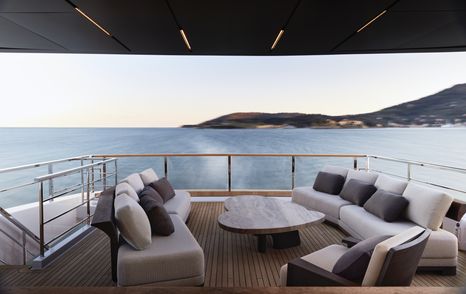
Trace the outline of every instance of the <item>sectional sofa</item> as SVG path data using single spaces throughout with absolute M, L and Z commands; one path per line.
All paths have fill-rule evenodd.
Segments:
M 127 201 L 133 201 L 126 195 L 141 192 L 149 183 L 157 180 L 158 178 L 153 170 L 147 170 L 139 174 L 135 173 L 122 180 L 117 186 L 102 192 L 93 218 L 92 225 L 104 231 L 110 238 L 112 266 L 112 278 L 120 286 L 199 286 L 204 284 L 204 252 L 184 222 L 188 220 L 191 207 L 191 198 L 189 192 L 181 190 L 175 190 L 175 196 L 163 204 L 173 224 L 174 232 L 167 236 L 154 235 L 149 232 L 150 244 L 146 248 L 137 250 L 130 244 L 121 238 L 123 226 L 117 219 L 116 202 L 123 198 Z M 141 223 L 137 223 L 131 230 L 137 230 Z M 145 214 L 144 210 L 138 209 L 140 213 Z
M 313 210 L 320 211 L 326 215 L 326 220 L 339 226 L 353 237 L 362 240 L 379 235 L 395 235 L 409 228 L 419 225 L 432 231 L 421 259 L 418 269 L 439 271 L 443 274 L 456 274 L 458 247 L 457 236 L 441 228 L 442 222 L 454 198 L 439 190 L 433 189 L 410 182 L 374 172 L 359 171 L 335 166 L 325 166 L 322 171 L 328 173 L 342 175 L 345 179 L 343 189 L 352 178 L 369 184 L 373 184 L 376 188 L 400 195 L 410 200 L 401 219 L 393 222 L 388 222 L 367 211 L 362 207 L 344 199 L 337 195 L 333 195 L 317 191 L 312 187 L 297 187 L 292 192 L 292 201 Z

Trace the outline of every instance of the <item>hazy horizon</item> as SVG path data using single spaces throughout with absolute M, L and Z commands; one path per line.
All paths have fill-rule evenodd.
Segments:
M 105 55 L 0 53 L 2 89 L 0 116 L 0 127 L 167 127 L 176 127 L 187 124 L 195 124 L 234 112 L 294 112 L 339 115 L 371 112 L 433 94 L 457 84 L 466 82 L 466 52 L 453 53 L 393 54 L 313 56 L 258 57 Z

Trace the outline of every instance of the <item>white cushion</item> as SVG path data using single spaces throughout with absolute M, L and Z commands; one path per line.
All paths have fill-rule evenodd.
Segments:
M 407 186 L 403 194 L 403 196 L 410 201 L 406 210 L 406 217 L 419 225 L 430 229 L 434 231 L 439 229 L 450 206 L 454 198 L 446 194 L 439 190 L 433 189 L 410 182 Z
M 333 222 L 338 222 L 341 207 L 353 204 L 348 201 L 343 199 L 337 195 L 332 195 L 314 190 L 312 187 L 299 187 L 292 190 L 292 201 L 312 210 L 316 210 L 325 214 L 327 219 Z
M 184 190 L 175 190 L 175 196 L 169 200 L 164 204 L 164 208 L 166 209 L 169 214 L 177 214 L 183 221 L 187 221 L 188 218 L 190 213 L 191 207 L 191 197 L 190 193 Z
M 144 188 L 144 184 L 141 179 L 140 175 L 137 173 L 133 173 L 121 181 L 121 182 L 125 182 L 132 186 L 136 193 L 140 193 Z
M 132 186 L 125 182 L 122 182 L 117 185 L 115 189 L 115 196 L 118 196 L 122 194 L 125 194 L 129 196 L 137 202 L 139 202 L 140 201 L 138 196 L 136 192 Z
M 377 189 L 381 189 L 395 194 L 402 195 L 407 186 L 408 182 L 400 179 L 396 179 L 396 178 L 381 174 L 380 173 L 374 185 Z
M 118 228 L 125 241 L 137 250 L 143 250 L 151 245 L 151 229 L 148 217 L 140 205 L 129 196 L 125 194 L 122 194 L 114 199 L 115 212 L 115 216 Z
M 368 212 L 362 207 L 355 205 L 341 207 L 340 214 L 340 223 L 344 228 L 349 227 L 352 231 L 351 233 L 355 232 L 356 237 L 364 239 L 381 235 L 395 235 L 412 227 L 416 226 L 416 224 L 407 220 L 392 222 L 387 222 L 380 218 Z
M 324 172 L 341 175 L 345 178 L 346 178 L 348 172 L 348 168 L 338 167 L 340 166 L 338 166 L 327 165 L 323 167 L 322 170 Z
M 332 272 L 334 266 L 338 260 L 343 254 L 347 252 L 348 248 L 344 246 L 340 245 L 331 245 L 324 248 L 302 257 L 300 258 L 323 269 L 329 271 L 327 272 Z M 281 267 L 280 272 L 280 286 L 285 287 L 287 280 L 287 264 Z
M 117 268 L 118 284 L 122 286 L 145 285 L 153 284 L 166 285 L 170 285 L 197 286 L 202 284 L 204 280 L 204 256 L 203 251 L 192 234 L 178 215 L 170 215 L 172 221 L 175 229 L 174 233 L 169 236 L 152 236 L 152 243 L 148 248 L 143 251 L 136 251 L 126 244 L 119 247 L 118 254 L 118 263 Z M 185 282 L 190 280 L 191 284 Z
M 390 249 L 409 241 L 411 239 L 424 232 L 426 230 L 418 226 L 415 226 L 396 235 L 376 245 L 376 246 L 372 255 L 361 286 L 375 286 L 387 254 Z
M 146 186 L 150 184 L 158 180 L 159 178 L 158 176 L 152 168 L 149 168 L 139 173 L 141 179 L 145 187 Z
M 377 181 L 378 174 L 370 172 L 365 171 L 361 171 L 350 169 L 348 172 L 344 186 L 346 186 L 349 181 L 349 180 L 354 179 L 358 180 L 363 181 L 369 184 L 373 184 Z

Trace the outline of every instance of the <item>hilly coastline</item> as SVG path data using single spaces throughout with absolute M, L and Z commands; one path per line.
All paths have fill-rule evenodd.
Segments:
M 352 115 L 333 116 L 321 114 L 289 113 L 270 113 L 248 112 L 231 113 L 196 125 L 185 125 L 184 128 L 223 128 L 227 129 L 236 128 L 367 128 L 390 127 L 431 127 L 454 126 L 466 126 L 466 84 L 459 84 L 452 87 L 420 99 L 404 103 L 383 109 L 375 112 Z

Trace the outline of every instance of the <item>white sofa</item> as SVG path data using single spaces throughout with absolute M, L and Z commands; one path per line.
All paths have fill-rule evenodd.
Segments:
M 191 197 L 188 191 L 180 190 L 175 190 L 175 196 L 164 204 L 174 226 L 174 232 L 168 236 L 152 235 L 149 247 L 142 250 L 136 250 L 128 243 L 120 242 L 117 223 L 114 216 L 114 198 L 117 197 L 118 185 L 103 192 L 99 197 L 99 202 L 97 206 L 92 225 L 104 231 L 110 238 L 112 258 L 112 278 L 120 286 L 201 286 L 204 282 L 205 267 L 203 251 L 185 223 L 188 220 L 191 208 Z M 135 191 L 140 192 L 144 187 L 137 178 L 138 174 L 133 174 L 119 182 L 127 182 Z
M 332 195 L 316 191 L 311 187 L 297 187 L 292 192 L 292 201 L 302 205 L 309 209 L 323 212 L 326 216 L 326 220 L 339 226 L 353 237 L 361 240 L 378 235 L 395 235 L 407 229 L 418 225 L 433 230 L 430 236 L 419 265 L 419 269 L 430 270 L 438 270 L 445 274 L 452 274 L 456 273 L 458 250 L 458 242 L 456 236 L 451 233 L 440 228 L 444 217 L 454 199 L 441 191 L 373 172 L 359 171 L 333 166 L 325 166 L 322 171 L 341 175 L 345 177 L 345 185 L 352 179 L 358 179 L 374 185 L 379 189 L 402 195 L 408 199 L 409 203 L 402 220 L 394 222 L 387 222 L 372 214 L 361 207 L 343 199 L 337 195 Z

